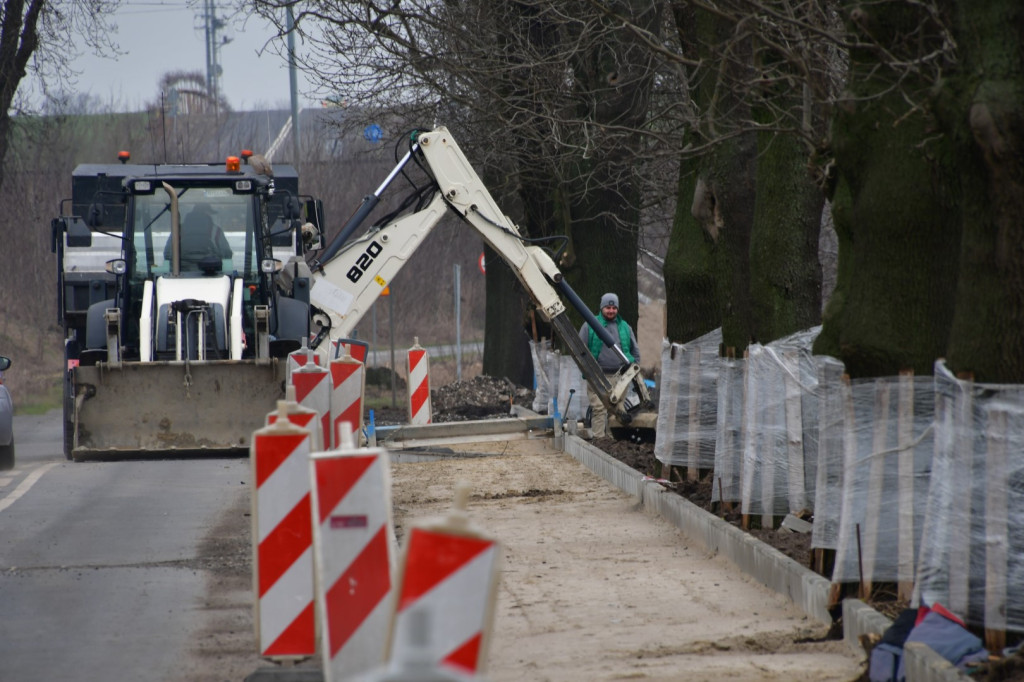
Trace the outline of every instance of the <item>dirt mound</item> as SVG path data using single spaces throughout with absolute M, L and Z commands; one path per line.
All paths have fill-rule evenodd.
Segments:
M 457 381 L 432 391 L 431 402 L 434 422 L 444 422 L 474 420 L 492 417 L 509 417 L 512 404 L 528 406 L 532 404 L 533 391 L 516 385 L 506 378 L 497 378 L 481 375 L 464 381 Z

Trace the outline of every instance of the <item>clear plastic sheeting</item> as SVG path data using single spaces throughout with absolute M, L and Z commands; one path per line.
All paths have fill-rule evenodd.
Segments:
M 926 604 L 941 603 L 970 624 L 982 626 L 991 631 L 1024 631 L 1024 444 L 1024 386 L 983 384 L 956 379 L 940 360 L 935 367 L 936 418 L 934 463 L 917 575 L 916 601 Z
M 843 362 L 829 356 L 816 356 L 819 400 L 818 415 L 818 461 L 816 469 L 814 508 L 811 547 L 815 549 L 836 550 L 838 542 L 843 489 L 843 449 L 846 438 L 844 406 L 849 399 L 849 383 L 842 380 L 845 370 Z
M 818 436 L 818 378 L 811 347 L 821 327 L 815 327 L 765 345 L 753 344 L 748 347 L 744 400 L 743 443 L 741 465 L 741 512 L 748 515 L 780 516 L 813 508 Z
M 549 376 L 552 382 L 551 387 L 551 395 L 548 400 L 547 414 L 554 415 L 554 400 L 557 399 L 558 412 L 563 418 L 581 420 L 589 407 L 589 401 L 586 383 L 578 367 L 572 357 L 564 356 L 557 352 L 552 352 L 549 367 Z
M 551 379 L 549 375 L 551 364 L 551 341 L 543 338 L 540 342 L 530 341 L 530 350 L 534 369 L 535 385 L 535 391 L 531 409 L 538 414 L 546 413 L 551 394 Z
M 719 358 L 719 377 L 717 389 L 716 442 L 712 492 L 712 501 L 726 503 L 739 502 L 741 493 L 740 477 L 742 454 L 742 431 L 744 403 L 744 383 L 746 362 L 740 359 L 728 358 Z
M 686 344 L 671 343 L 664 339 L 662 345 L 658 423 L 654 451 L 658 460 L 667 465 L 687 467 L 692 475 L 701 469 L 710 469 L 714 467 L 718 405 L 719 351 L 722 340 L 721 330 L 717 329 Z
M 833 582 L 870 584 L 881 582 L 898 583 L 900 592 L 908 597 L 914 578 L 916 563 L 915 551 L 921 538 L 934 449 L 935 392 L 933 378 L 904 373 L 899 376 L 853 380 L 843 392 L 844 433 L 842 498 Z

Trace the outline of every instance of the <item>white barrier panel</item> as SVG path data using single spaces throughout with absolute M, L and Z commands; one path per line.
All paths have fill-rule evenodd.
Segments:
M 365 388 L 365 368 L 363 363 L 349 355 L 346 348 L 342 357 L 331 361 L 330 368 L 332 392 L 330 401 L 332 424 L 331 431 L 333 447 L 340 447 L 340 427 L 343 422 L 350 425 L 349 429 L 357 434 L 361 433 L 363 425 L 363 400 Z
M 296 401 L 304 407 L 315 410 L 320 417 L 321 431 L 321 442 L 326 448 L 332 442 L 331 435 L 331 388 L 330 373 L 328 369 L 311 364 L 307 364 L 292 372 L 290 382 L 295 388 Z
M 414 346 L 407 351 L 408 364 L 408 395 L 409 423 L 418 425 L 432 423 L 429 377 L 429 357 L 427 351 L 419 345 L 417 336 L 414 340 Z
M 419 652 L 435 665 L 445 666 L 462 673 L 479 674 L 484 672 L 492 625 L 501 549 L 497 542 L 470 524 L 464 511 L 469 489 L 461 488 L 457 491 L 456 509 L 448 517 L 415 525 L 409 533 L 404 551 L 400 582 L 389 646 L 389 659 L 402 660 L 408 650 L 421 650 L 426 643 L 428 650 Z M 426 619 L 432 634 L 429 643 L 411 641 L 410 634 L 416 631 L 409 619 Z
M 256 591 L 255 622 L 260 655 L 273 660 L 295 660 L 315 655 L 316 648 L 313 578 L 312 521 L 310 506 L 309 459 L 311 447 L 311 436 L 309 431 L 291 423 L 287 418 L 285 403 L 281 400 L 276 423 L 253 432 L 251 458 L 255 491 L 253 497 L 254 586 Z
M 389 457 L 384 449 L 355 449 L 350 429 L 342 427 L 339 450 L 315 454 L 311 462 L 315 562 L 317 574 L 317 595 L 323 638 L 321 649 L 326 682 L 338 682 L 380 666 L 384 660 L 389 614 L 391 582 L 391 502 Z

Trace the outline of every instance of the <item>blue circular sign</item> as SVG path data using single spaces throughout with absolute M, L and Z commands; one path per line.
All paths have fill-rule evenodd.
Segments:
M 376 124 L 371 124 L 364 129 L 363 135 L 366 140 L 375 143 L 380 142 L 383 136 L 380 126 Z

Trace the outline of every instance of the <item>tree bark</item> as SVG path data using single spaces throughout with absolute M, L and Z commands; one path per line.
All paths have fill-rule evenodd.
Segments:
M 943 123 L 955 146 L 952 157 L 963 186 L 962 211 L 963 230 L 959 285 L 947 356 L 951 371 L 972 373 L 977 381 L 1024 383 L 1024 108 L 1024 69 L 1020 57 L 1024 32 L 1024 8 L 1014 0 L 977 4 L 962 1 L 955 4 L 954 31 L 963 64 L 951 82 L 952 97 L 943 100 Z
M 682 343 L 688 342 L 719 327 L 722 319 L 717 285 L 713 268 L 714 258 L 714 238 L 707 226 L 716 219 L 712 199 L 707 191 L 706 172 L 702 159 L 683 158 L 679 165 L 676 209 L 663 271 L 666 290 L 666 335 L 672 341 Z M 673 7 L 673 17 L 683 56 L 695 62 L 710 55 L 709 51 L 701 48 L 698 38 L 702 28 L 698 25 L 696 8 L 690 3 L 676 3 Z M 694 99 L 696 108 L 703 108 L 710 100 L 709 86 L 696 85 L 688 95 Z M 683 148 L 690 144 L 699 145 L 702 139 L 699 130 L 688 129 L 683 140 Z
M 763 132 L 760 137 L 755 211 L 750 245 L 752 338 L 763 344 L 819 324 L 821 317 L 821 268 L 818 256 L 819 237 L 824 196 L 807 171 L 807 148 L 798 138 Z
M 837 170 L 832 209 L 840 245 L 837 288 L 825 312 L 822 332 L 814 344 L 814 353 L 837 356 L 852 377 L 890 376 L 909 368 L 922 375 L 932 373 L 934 360 L 945 353 L 952 316 L 960 240 L 958 175 L 948 141 L 936 135 L 938 123 L 926 106 L 931 79 L 920 72 L 890 67 L 891 60 L 869 46 L 868 35 L 890 55 L 922 50 L 934 36 L 921 34 L 931 27 L 916 9 L 902 3 L 879 3 L 866 8 L 852 2 L 845 6 L 849 30 L 863 40 L 863 47 L 852 50 L 848 90 L 838 104 L 833 122 L 833 148 Z
M 3 10 L 3 20 L 0 29 L 0 186 L 5 178 L 3 161 L 8 151 L 11 128 L 11 114 L 14 97 L 21 81 L 25 77 L 28 61 L 39 45 L 37 25 L 46 0 L 30 0 L 27 6 L 23 0 L 6 0 Z

